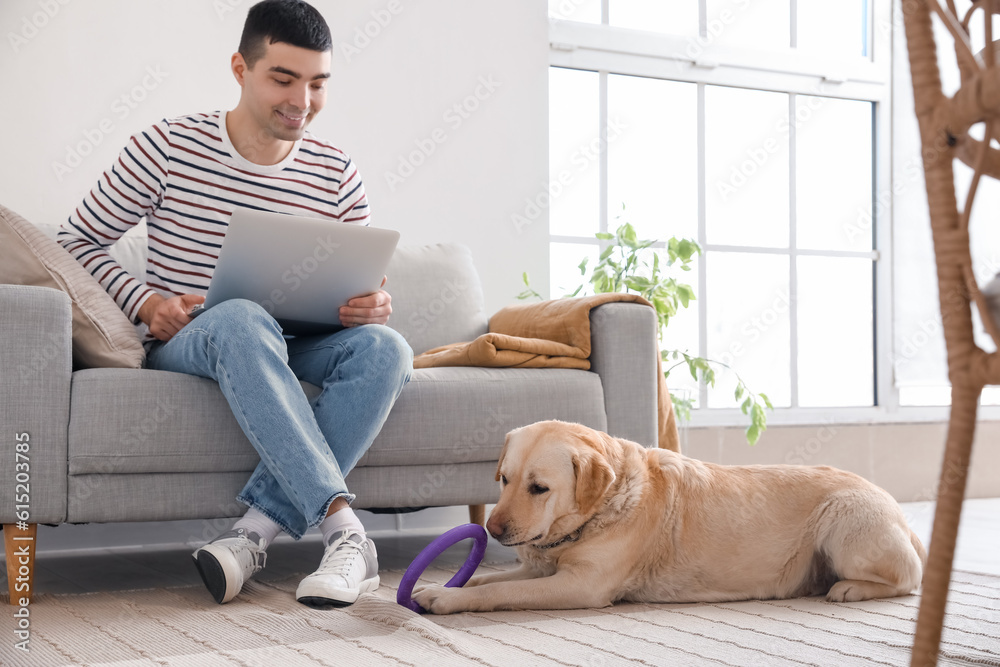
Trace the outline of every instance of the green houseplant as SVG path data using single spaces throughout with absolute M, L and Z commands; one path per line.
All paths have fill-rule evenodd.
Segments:
M 687 308 L 696 298 L 692 287 L 678 278 L 684 275 L 675 273 L 690 271 L 693 259 L 703 251 L 694 240 L 671 237 L 665 244 L 666 259 L 661 262 L 661 254 L 651 248 L 658 241 L 638 239 L 632 224 L 625 222 L 618 227 L 614 234 L 603 232 L 594 235 L 606 244 L 587 277 L 589 258 L 584 258 L 578 266 L 585 282 L 563 298 L 576 297 L 589 285 L 594 294 L 621 292 L 641 295 L 654 306 L 659 325 L 660 355 L 665 364 L 664 374 L 667 378 L 674 369 L 686 366 L 694 380 L 715 386 L 715 366 L 722 366 L 734 371 L 737 381 L 734 398 L 740 403 L 742 412 L 750 418 L 750 424 L 746 429 L 746 438 L 751 445 L 756 444 L 767 427 L 766 409 L 774 409 L 766 394 L 753 392 L 738 373 L 727 364 L 688 354 L 684 351 L 663 348 L 665 332 L 671 320 L 681 308 Z M 673 407 L 681 420 L 690 420 L 694 400 L 672 394 Z M 526 288 L 516 297 L 520 299 L 543 298 L 531 285 L 526 272 L 521 275 Z

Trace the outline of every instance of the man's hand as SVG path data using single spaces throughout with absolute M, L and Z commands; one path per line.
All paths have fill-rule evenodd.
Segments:
M 371 294 L 351 299 L 346 306 L 341 307 L 339 311 L 339 317 L 344 327 L 351 327 L 363 324 L 386 324 L 392 311 L 391 304 L 391 296 L 382 289 Z M 386 284 L 386 277 L 383 277 L 382 286 Z
M 188 314 L 193 307 L 204 302 L 206 297 L 187 294 L 173 297 L 166 299 L 160 295 L 155 294 L 145 301 L 139 312 L 139 318 L 149 326 L 150 332 L 157 339 L 165 342 L 170 340 L 178 331 L 191 321 Z

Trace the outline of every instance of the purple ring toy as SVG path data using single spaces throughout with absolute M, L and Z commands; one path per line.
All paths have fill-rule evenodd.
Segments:
M 484 557 L 487 545 L 487 533 L 482 525 L 471 523 L 453 528 L 432 541 L 413 561 L 402 578 L 397 593 L 397 603 L 419 613 L 426 613 L 424 609 L 411 598 L 413 588 L 420 576 L 434 560 L 450 547 L 465 539 L 473 539 L 475 542 L 468 558 L 461 568 L 444 586 L 449 587 L 463 587 L 478 567 Z

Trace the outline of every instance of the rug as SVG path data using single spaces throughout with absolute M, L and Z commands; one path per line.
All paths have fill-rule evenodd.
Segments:
M 317 610 L 296 603 L 293 595 L 300 576 L 274 582 L 250 581 L 236 601 L 217 606 L 201 586 L 70 595 L 40 594 L 30 607 L 30 654 L 13 648 L 13 606 L 0 623 L 0 665 L 222 666 L 422 665 L 517 665 L 670 665 L 783 666 L 908 665 L 919 596 L 841 604 L 826 603 L 820 598 L 711 604 L 620 604 L 604 609 L 471 613 L 443 616 L 418 616 L 394 602 L 402 571 L 383 572 L 381 588 L 348 608 Z M 1000 665 L 1000 577 L 959 571 L 954 576 L 939 665 Z M 443 584 L 454 572 L 431 568 L 424 579 Z M 482 565 L 480 571 L 507 569 L 515 564 Z

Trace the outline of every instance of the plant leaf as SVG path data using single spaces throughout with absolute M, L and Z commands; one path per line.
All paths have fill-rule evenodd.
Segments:
M 634 229 L 630 223 L 626 223 L 618 229 L 617 235 L 621 243 L 629 248 L 636 249 L 638 245 L 636 233 Z

